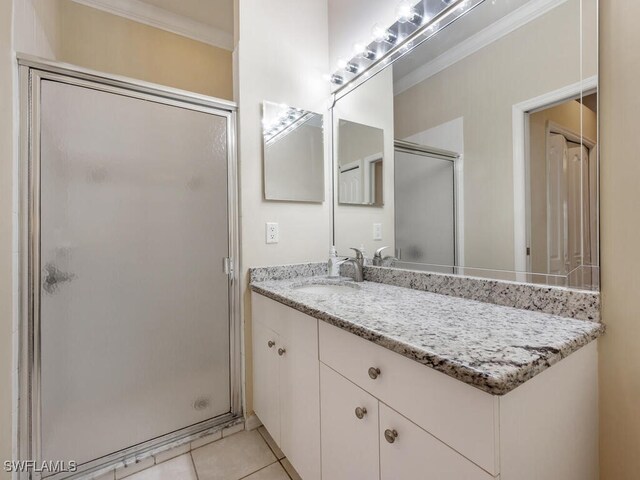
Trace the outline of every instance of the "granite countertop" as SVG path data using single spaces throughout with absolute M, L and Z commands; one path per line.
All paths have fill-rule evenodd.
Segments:
M 254 291 L 363 338 L 494 395 L 504 395 L 604 333 L 604 326 L 598 323 L 525 310 L 368 281 L 357 283 L 348 278 L 330 279 L 324 275 L 252 282 L 251 287 Z M 306 284 L 329 284 L 344 283 L 354 288 L 352 293 L 305 293 L 295 288 Z

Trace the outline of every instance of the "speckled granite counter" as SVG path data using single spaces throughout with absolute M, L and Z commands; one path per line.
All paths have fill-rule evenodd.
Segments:
M 329 279 L 316 269 L 307 273 L 312 276 L 287 278 L 289 275 L 276 275 L 273 281 L 257 274 L 250 286 L 254 291 L 359 336 L 492 394 L 504 395 L 604 333 L 604 326 L 594 322 L 574 319 L 411 289 L 367 281 L 357 284 L 349 279 Z M 306 293 L 296 289 L 302 285 L 332 283 L 350 283 L 353 288 L 347 293 Z

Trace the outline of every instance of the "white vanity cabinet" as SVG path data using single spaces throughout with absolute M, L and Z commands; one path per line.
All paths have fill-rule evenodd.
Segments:
M 253 323 L 253 345 L 254 409 L 259 418 L 295 468 L 305 480 L 320 480 L 320 406 L 317 320 L 260 295 L 252 294 Z
M 593 341 L 503 396 L 493 395 L 353 334 L 254 293 L 253 302 L 254 407 L 257 414 L 303 479 L 344 480 L 492 480 L 598 480 L 597 344 Z

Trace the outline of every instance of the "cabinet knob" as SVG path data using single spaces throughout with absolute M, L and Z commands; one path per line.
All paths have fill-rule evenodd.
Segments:
M 391 430 L 392 429 L 386 429 L 384 433 L 385 438 L 388 443 L 394 443 L 397 437 L 398 437 L 398 433 L 395 429 Z
M 273 348 L 271 347 L 275 346 L 275 341 L 271 340 L 269 340 L 267 344 L 269 348 Z
M 280 348 L 278 349 L 278 353 L 281 357 L 282 356 L 286 353 L 286 349 L 282 348 Z
M 379 368 L 375 367 L 370 367 L 368 370 L 368 374 L 371 379 L 377 379 L 381 372 Z
M 366 407 L 357 407 L 355 410 L 355 414 L 358 419 L 363 419 L 366 414 L 367 414 L 367 411 Z

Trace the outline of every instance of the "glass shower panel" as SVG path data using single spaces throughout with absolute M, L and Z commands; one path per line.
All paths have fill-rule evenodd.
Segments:
M 85 462 L 220 415 L 230 412 L 229 282 L 221 263 L 229 251 L 227 195 L 227 117 L 54 81 L 43 81 L 41 85 L 41 380 L 41 434 L 42 458 Z

